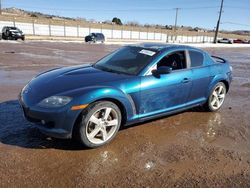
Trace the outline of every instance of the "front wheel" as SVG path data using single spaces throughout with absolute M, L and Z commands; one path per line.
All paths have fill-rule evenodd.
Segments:
M 121 121 L 121 114 L 120 110 L 117 105 L 111 102 L 107 101 L 99 101 L 90 105 L 85 111 L 82 115 L 82 120 L 78 126 L 77 131 L 76 129 L 77 136 L 80 142 L 84 145 L 90 148 L 95 148 L 103 145 L 108 143 L 109 142 L 114 138 L 118 131 L 120 127 Z
M 210 95 L 206 104 L 205 103 L 205 107 L 208 111 L 212 112 L 216 111 L 220 109 L 225 99 L 226 93 L 226 87 L 224 83 L 222 82 L 220 82 L 216 84 L 213 89 Z

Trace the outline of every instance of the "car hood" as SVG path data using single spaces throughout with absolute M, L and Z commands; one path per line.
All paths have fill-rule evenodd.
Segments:
M 35 104 L 39 102 L 43 99 L 55 95 L 61 95 L 66 92 L 68 93 L 72 90 L 88 87 L 97 86 L 109 86 L 113 82 L 129 78 L 132 76 L 102 71 L 89 65 L 83 66 L 78 66 L 62 68 L 58 69 L 54 69 L 43 73 L 34 78 L 28 85 L 28 89 L 25 93 L 25 97 L 28 97 L 31 104 Z

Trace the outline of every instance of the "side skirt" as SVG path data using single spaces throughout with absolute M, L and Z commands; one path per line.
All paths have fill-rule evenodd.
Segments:
M 133 121 L 129 122 L 128 122 L 123 126 L 127 126 L 132 125 L 137 123 L 141 123 L 146 121 L 156 119 L 169 115 L 178 113 L 192 108 L 200 106 L 205 103 L 199 103 L 201 104 L 196 104 L 183 108 L 178 109 L 171 111 L 166 112 L 155 115 L 150 116 L 142 118 L 139 118 Z

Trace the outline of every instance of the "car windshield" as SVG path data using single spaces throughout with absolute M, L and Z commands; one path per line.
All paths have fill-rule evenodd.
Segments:
M 124 74 L 133 75 L 137 75 L 149 62 L 157 53 L 157 51 L 156 50 L 148 49 L 140 47 L 132 46 L 126 46 L 108 55 L 93 65 L 95 68 L 110 72 L 120 73 Z
M 12 27 L 8 29 L 10 30 L 8 31 L 15 32 L 20 32 L 22 31 L 17 28 L 13 27 Z

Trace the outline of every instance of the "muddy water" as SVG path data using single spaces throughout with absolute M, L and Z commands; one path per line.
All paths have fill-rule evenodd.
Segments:
M 207 113 L 195 108 L 185 112 L 137 125 L 121 130 L 111 143 L 101 148 L 89 150 L 84 148 L 74 141 L 53 139 L 43 135 L 29 123 L 23 119 L 21 110 L 16 99 L 19 91 L 31 78 L 39 72 L 55 67 L 72 65 L 93 62 L 109 52 L 117 48 L 117 46 L 54 43 L 36 43 L 26 42 L 24 43 L 0 43 L 0 172 L 0 187 L 21 187 L 25 186 L 32 187 L 65 186 L 90 187 L 127 187 L 131 186 L 140 187 L 167 187 L 179 186 L 184 187 L 250 187 L 250 66 L 250 49 L 222 49 L 216 48 L 207 50 L 213 54 L 225 57 L 231 62 L 234 69 L 234 81 L 222 109 L 216 113 Z

